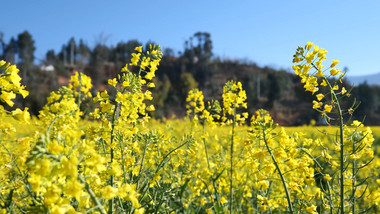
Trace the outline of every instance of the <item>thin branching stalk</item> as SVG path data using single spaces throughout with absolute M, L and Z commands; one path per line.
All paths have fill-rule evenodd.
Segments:
M 356 214 L 355 206 L 356 200 L 354 199 L 356 199 L 355 195 L 356 189 L 356 172 L 357 174 L 356 169 L 356 160 L 357 159 L 353 158 L 352 163 L 353 164 L 352 169 L 352 197 L 353 195 L 352 200 L 352 214 Z M 354 147 L 356 146 L 355 142 L 356 142 L 354 138 L 353 142 L 353 146 L 352 148 L 353 152 L 354 152 L 356 148 Z
M 233 155 L 234 151 L 233 149 L 234 145 L 234 141 L 236 117 L 236 109 L 234 106 L 234 111 L 232 127 L 231 141 L 230 152 L 230 213 L 232 214 L 233 208 Z M 235 102 L 236 104 L 236 101 Z
M 338 113 L 340 142 L 340 176 L 340 206 L 341 214 L 344 214 L 344 199 L 345 201 L 344 192 L 344 172 L 345 170 L 344 165 L 345 161 L 344 152 L 344 125 L 342 112 L 339 101 L 336 94 L 333 89 L 333 88 L 330 83 L 326 77 L 324 77 L 325 82 L 327 83 L 332 95 Z
M 142 172 L 143 167 L 146 154 L 148 143 L 145 142 L 145 145 L 143 154 L 140 165 L 138 176 L 136 180 L 137 183 L 136 188 L 137 190 L 139 187 L 139 183 L 141 182 L 139 182 Z
M 277 162 L 270 148 L 266 138 L 265 130 L 263 128 L 263 140 L 266 146 L 267 150 L 270 155 L 273 162 L 274 163 L 279 174 L 284 187 L 284 188 L 286 195 L 289 208 L 290 213 L 292 214 L 294 213 L 290 197 L 289 191 L 287 187 L 285 179 Z
M 203 134 L 202 138 L 203 136 L 203 141 L 205 150 L 206 156 L 207 161 L 209 170 L 211 170 L 209 159 L 207 147 L 206 143 L 205 130 L 205 119 L 203 122 Z
M 104 210 L 102 205 L 100 201 L 97 198 L 95 194 L 83 177 L 80 175 L 78 175 L 79 180 L 85 185 L 85 188 L 89 194 L 92 200 L 97 206 L 97 208 L 101 214 L 106 214 L 105 210 Z
M 122 161 L 123 177 L 124 181 L 123 179 L 123 183 L 127 183 L 127 175 L 125 163 L 124 152 L 123 146 L 120 142 L 120 150 Z
M 119 103 L 117 103 L 114 110 L 112 118 L 112 123 L 111 127 L 112 127 L 111 131 L 110 148 L 111 146 L 110 155 L 110 163 L 114 162 L 113 161 L 114 155 L 114 151 L 112 147 L 115 136 L 114 132 L 115 130 L 115 124 L 117 117 L 117 112 L 119 107 Z M 109 209 L 108 213 L 111 214 L 113 213 L 114 207 L 114 198 L 113 198 L 109 200 Z M 114 187 L 114 175 L 111 175 L 110 180 L 110 186 Z
M 78 89 L 78 99 L 77 103 L 79 111 L 80 111 L 81 97 L 81 89 L 82 85 L 81 76 L 81 72 L 78 72 L 78 80 L 79 84 Z

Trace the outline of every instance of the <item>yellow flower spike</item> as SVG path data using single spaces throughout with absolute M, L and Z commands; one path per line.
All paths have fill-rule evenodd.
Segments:
M 339 60 L 333 60 L 331 65 L 329 66 L 332 68 L 336 66 L 339 62 Z
M 323 79 L 321 84 L 319 85 L 323 86 L 327 86 L 327 82 Z
M 152 82 L 151 82 L 147 84 L 147 87 L 152 88 L 156 87 L 154 86 L 156 85 Z
M 330 70 L 330 74 L 333 76 L 340 74 L 340 70 L 335 68 L 334 68 Z
M 332 89 L 333 90 L 338 90 L 339 88 L 339 86 L 338 85 L 334 85 Z
M 330 105 L 325 105 L 324 107 L 324 111 L 328 113 L 331 112 L 332 108 L 332 106 Z
M 306 46 L 305 44 L 305 49 L 308 50 L 310 50 L 313 45 L 313 43 L 311 42 L 307 42 Z
M 320 93 L 321 94 L 317 94 L 316 96 L 319 102 L 320 101 L 324 98 L 324 95 Z
M 110 79 L 108 80 L 108 84 L 114 87 L 116 86 L 117 82 L 116 78 L 112 79 Z
M 134 50 L 139 52 L 140 54 L 142 51 L 142 46 L 139 46 L 134 49 Z

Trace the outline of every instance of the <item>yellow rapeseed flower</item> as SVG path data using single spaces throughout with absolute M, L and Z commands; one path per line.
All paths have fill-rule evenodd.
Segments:
M 346 94 L 347 92 L 345 88 L 346 87 L 342 87 L 341 94 L 342 92 L 342 95 Z
M 134 49 L 134 50 L 139 52 L 140 54 L 142 51 L 142 46 L 139 46 Z
M 308 50 L 310 50 L 313 45 L 313 43 L 311 42 L 307 42 L 306 46 L 305 44 L 305 49 Z
M 130 85 L 129 81 L 123 81 L 122 86 L 124 88 L 128 87 Z
M 314 100 L 313 103 L 313 109 L 317 109 L 321 107 L 322 106 L 322 102 L 318 102 Z
M 152 105 L 149 106 L 145 109 L 148 111 L 155 111 L 155 107 Z
M 324 107 L 324 111 L 327 112 L 331 112 L 332 108 L 332 106 L 330 105 L 325 105 Z
M 319 101 L 323 99 L 324 97 L 324 95 L 320 93 L 321 94 L 317 94 L 316 96 L 318 100 Z
M 337 75 L 341 72 L 339 71 L 341 70 L 334 68 L 330 70 L 330 74 L 333 76 Z
M 329 66 L 332 68 L 336 66 L 339 62 L 339 60 L 333 60 L 331 65 Z
M 16 110 L 12 111 L 12 114 L 13 118 L 14 118 L 20 121 L 24 122 L 29 123 L 30 119 L 30 115 L 28 111 L 28 107 L 25 107 L 24 111 L 21 111 L 18 107 Z
M 110 79 L 108 80 L 108 84 L 109 84 L 114 87 L 116 86 L 117 82 L 116 78 L 112 79 Z
M 13 107 L 14 103 L 12 100 L 12 99 L 16 98 L 16 94 L 11 91 L 12 92 L 2 91 L 1 92 L 0 99 L 4 102 L 8 104 L 9 106 Z
M 317 77 L 323 77 L 324 75 L 324 73 L 319 69 L 315 75 Z

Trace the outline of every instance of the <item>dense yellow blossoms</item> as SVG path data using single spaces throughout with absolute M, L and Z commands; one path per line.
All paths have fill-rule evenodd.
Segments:
M 312 213 L 340 213 L 340 204 L 344 204 L 346 210 L 359 212 L 369 208 L 375 213 L 379 211 L 380 196 L 379 149 L 374 149 L 374 134 L 358 120 L 342 125 L 342 134 L 335 135 L 337 129 L 321 127 L 321 132 L 306 130 L 291 131 L 277 126 L 267 111 L 259 110 L 252 115 L 244 111 L 247 107 L 246 94 L 241 83 L 233 81 L 227 82 L 223 89 L 222 100 L 206 100 L 201 90 L 194 89 L 189 92 L 186 106 L 189 119 L 156 121 L 150 119 L 149 112 L 156 109 L 151 103 L 153 95 L 149 89 L 154 87 L 153 79 L 162 55 L 160 46 L 149 46 L 145 52 L 140 45 L 135 50 L 130 61 L 116 78 L 108 80 L 108 90 L 99 92 L 93 97 L 90 91 L 92 86 L 90 77 L 78 72 L 74 73 L 68 86 L 50 93 L 46 104 L 35 119 L 30 119 L 28 108 L 7 111 L 0 105 L 0 212 L 5 213 L 104 213 Z M 341 98 L 350 93 L 338 84 L 343 75 L 336 67 L 339 61 L 333 60 L 328 68 L 323 69 L 322 61 L 326 60 L 327 51 L 309 43 L 297 50 L 293 61 L 298 64 L 293 67 L 306 89 L 316 96 L 313 105 L 327 120 L 336 118 L 339 111 L 338 101 L 334 96 Z M 16 67 L 1 61 L 2 71 L 0 78 L 1 101 L 11 107 L 16 94 L 27 95 L 25 87 L 21 86 Z M 81 102 L 90 98 L 97 106 L 90 114 L 92 121 L 84 120 L 82 110 L 86 108 Z M 34 133 L 22 133 L 18 127 L 23 126 L 28 121 Z M 342 163 L 346 167 L 343 171 L 343 201 L 341 200 L 340 175 Z M 341 163 L 339 155 L 342 150 L 342 141 L 344 146 L 344 159 Z M 334 83 L 330 81 L 329 76 L 341 75 Z

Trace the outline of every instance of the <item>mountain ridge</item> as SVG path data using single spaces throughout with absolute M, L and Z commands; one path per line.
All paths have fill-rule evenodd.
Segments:
M 380 72 L 377 72 L 379 73 L 365 75 L 353 76 L 349 76 L 348 74 L 346 78 L 350 84 L 355 84 L 353 85 L 357 86 L 366 82 L 369 85 L 376 85 L 380 86 Z

